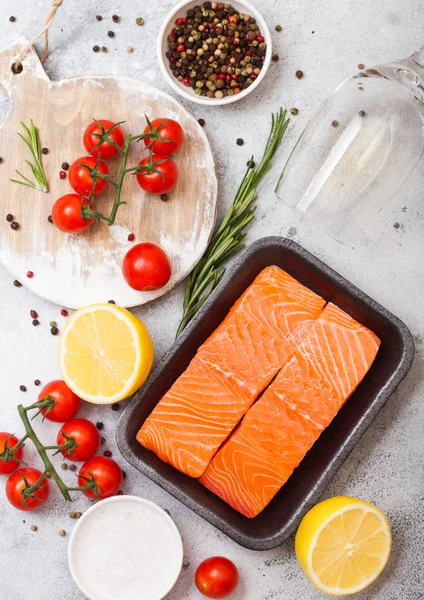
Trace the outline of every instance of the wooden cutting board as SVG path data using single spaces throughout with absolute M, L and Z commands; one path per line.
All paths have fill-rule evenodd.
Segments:
M 130 307 L 145 303 L 167 292 L 189 274 L 204 252 L 212 233 L 216 217 L 217 183 L 214 161 L 206 135 L 195 119 L 173 98 L 146 83 L 124 77 L 85 76 L 54 82 L 49 80 L 35 52 L 30 50 L 23 61 L 23 72 L 15 75 L 10 68 L 26 40 L 19 40 L 0 52 L 0 83 L 12 102 L 12 108 L 0 126 L 0 183 L 0 259 L 13 275 L 36 294 L 63 306 L 75 308 L 96 302 L 114 300 L 121 306 Z M 86 154 L 82 141 L 84 129 L 94 119 L 125 120 L 124 133 L 135 135 L 142 132 L 145 126 L 144 112 L 152 119 L 157 117 L 172 118 L 180 121 L 186 136 L 184 146 L 174 158 L 180 173 L 178 184 L 166 202 L 141 190 L 132 174 L 126 175 L 121 198 L 129 203 L 119 208 L 116 224 L 110 227 L 104 223 L 94 223 L 88 232 L 75 236 L 62 233 L 47 221 L 52 205 L 56 199 L 72 190 L 67 179 L 61 181 L 59 174 L 63 161 L 69 163 Z M 171 259 L 172 277 L 167 286 L 154 292 L 137 292 L 127 285 L 121 274 L 122 258 L 133 244 L 144 241 L 153 242 L 161 246 Z M 17 169 L 29 176 L 24 159 L 29 158 L 27 150 L 17 134 L 20 121 L 29 124 L 31 118 L 39 130 L 42 145 L 50 151 L 42 157 L 50 192 L 45 193 L 11 182 Z M 108 191 L 96 200 L 96 207 L 105 214 L 109 213 L 113 200 L 113 189 L 110 185 Z M 133 142 L 127 166 L 135 166 L 141 158 L 144 144 Z M 10 212 L 19 224 L 18 231 L 12 230 L 5 217 Z M 108 162 L 111 175 L 116 174 L 119 167 L 119 158 Z M 129 233 L 134 233 L 135 241 L 131 243 L 127 239 Z M 25 277 L 28 270 L 33 271 L 33 279 Z

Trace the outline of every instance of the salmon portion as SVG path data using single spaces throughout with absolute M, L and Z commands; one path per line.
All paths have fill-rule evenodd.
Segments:
M 282 366 L 294 353 L 298 345 L 322 311 L 325 301 L 277 267 L 265 268 L 234 305 L 225 319 L 199 349 L 186 371 L 182 374 L 160 401 L 138 432 L 137 439 L 143 446 L 154 452 L 163 460 L 191 477 L 200 477 L 216 452 L 261 392 L 266 388 Z
M 228 503 L 237 511 L 250 518 L 257 516 L 268 504 L 286 481 L 365 376 L 374 360 L 380 344 L 379 339 L 370 331 L 333 304 L 329 304 L 311 328 L 307 336 L 273 382 L 253 407 L 249 410 L 239 426 L 214 457 L 201 479 L 201 483 Z

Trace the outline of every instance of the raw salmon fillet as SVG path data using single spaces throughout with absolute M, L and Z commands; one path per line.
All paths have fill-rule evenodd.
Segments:
M 265 268 L 234 305 L 225 319 L 199 349 L 189 366 L 160 401 L 138 432 L 137 439 L 143 446 L 154 452 L 163 460 L 191 477 L 200 477 L 215 453 L 259 395 L 275 376 L 280 368 L 292 355 L 298 345 L 322 311 L 325 301 L 276 266 Z
M 247 413 L 239 426 L 214 457 L 201 479 L 201 483 L 247 517 L 252 518 L 260 513 L 284 484 L 312 446 L 365 376 L 374 360 L 380 344 L 379 339 L 370 331 L 332 304 L 328 304 L 321 316 L 313 325 L 298 349 L 263 395 Z

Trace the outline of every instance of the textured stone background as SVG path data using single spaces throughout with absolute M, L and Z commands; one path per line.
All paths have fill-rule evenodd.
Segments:
M 249 155 L 261 149 L 269 126 L 269 114 L 281 105 L 298 108 L 276 167 L 261 189 L 256 221 L 249 230 L 249 241 L 271 234 L 291 236 L 403 319 L 411 327 L 417 346 L 416 361 L 409 376 L 381 412 L 324 495 L 349 494 L 377 503 L 387 514 L 393 528 L 394 544 L 389 566 L 376 584 L 357 597 L 361 600 L 418 600 L 424 597 L 424 540 L 423 359 L 424 318 L 422 308 L 424 237 L 424 171 L 422 162 L 399 194 L 352 244 L 343 247 L 305 226 L 275 198 L 272 190 L 284 159 L 316 107 L 337 84 L 355 71 L 359 62 L 369 66 L 407 55 L 423 43 L 424 5 L 421 0 L 337 0 L 298 0 L 289 3 L 278 0 L 253 0 L 272 28 L 274 46 L 281 58 L 260 87 L 243 102 L 214 109 L 185 103 L 197 118 L 204 118 L 218 164 L 220 214 L 230 204 Z M 122 74 L 146 80 L 169 92 L 160 74 L 156 59 L 156 32 L 174 1 L 65 0 L 51 32 L 51 53 L 44 67 L 53 80 L 84 74 Z M 233 600 L 316 600 L 322 596 L 307 582 L 295 560 L 292 539 L 276 550 L 260 553 L 242 549 L 129 466 L 123 465 L 128 474 L 124 487 L 125 492 L 149 498 L 170 511 L 184 538 L 186 566 L 169 600 L 199 599 L 192 582 L 196 564 L 210 555 L 223 554 L 234 560 L 240 569 L 243 582 Z M 69 510 L 55 491 L 47 508 L 31 515 L 17 512 L 6 503 L 2 484 L 0 488 L 0 598 L 43 600 L 82 600 L 69 575 L 66 554 L 67 540 L 57 534 L 63 527 L 69 534 L 74 523 L 67 515 Z M 15 407 L 18 402 L 34 400 L 36 391 L 31 382 L 37 377 L 46 382 L 59 375 L 56 354 L 58 340 L 49 334 L 48 321 L 61 321 L 58 308 L 12 285 L 13 277 L 0 266 L 0 315 L 1 429 L 20 432 Z M 31 36 L 41 27 L 49 4 L 48 0 L 0 0 L 0 45 L 6 45 L 19 35 Z M 180 315 L 183 285 L 163 299 L 137 311 L 153 334 L 158 359 L 171 346 Z M 107 445 L 117 457 L 113 430 L 120 413 L 86 406 L 82 415 L 104 422 Z M 38 310 L 42 326 L 33 328 L 28 314 L 31 308 Z M 106 45 L 110 52 L 95 54 L 91 49 L 94 44 Z M 0 97 L 0 118 L 7 112 L 7 102 Z M 74 509 L 84 511 L 89 503 L 80 499 Z M 293 75 L 298 68 L 306 73 L 301 82 Z M 145 18 L 144 28 L 134 24 L 137 16 Z M 121 24 L 112 24 L 111 15 L 120 14 Z M 53 435 L 57 427 L 46 425 L 46 435 Z M 243 136 L 246 145 L 237 147 L 235 138 Z M 25 396 L 18 390 L 21 383 L 29 388 Z M 106 36 L 110 28 L 117 33 L 113 40 Z M 273 30 L 278 22 L 284 27 L 280 34 Z M 29 528 L 34 522 L 40 528 L 35 534 Z M 133 55 L 125 52 L 128 45 L 135 47 Z M 96 13 L 105 17 L 100 23 L 95 20 Z M 15 24 L 8 21 L 11 14 L 17 17 Z

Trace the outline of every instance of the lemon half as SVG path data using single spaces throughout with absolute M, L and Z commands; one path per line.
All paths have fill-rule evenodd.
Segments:
M 140 320 L 128 311 L 113 304 L 96 304 L 78 310 L 71 316 L 61 335 L 59 351 L 59 363 L 63 378 L 72 391 L 84 400 L 97 404 L 107 404 L 122 400 L 133 394 L 145 381 L 153 364 L 154 352 L 152 340 L 146 327 Z
M 302 521 L 296 534 L 295 545 L 296 555 L 303 570 L 312 583 L 322 592 L 332 595 L 346 595 L 359 592 L 375 581 L 385 567 L 389 557 L 391 548 L 391 534 L 389 524 L 384 514 L 373 505 L 367 502 L 348 497 L 333 497 L 318 504 L 308 512 Z

